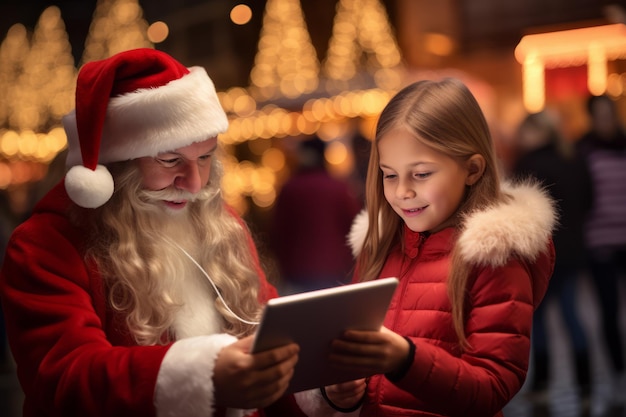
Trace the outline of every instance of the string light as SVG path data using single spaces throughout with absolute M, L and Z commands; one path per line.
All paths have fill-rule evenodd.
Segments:
M 153 23 L 148 27 L 147 36 L 150 42 L 155 43 L 160 43 L 167 39 L 169 35 L 169 28 L 166 22 L 158 21 Z
M 252 12 L 249 6 L 244 4 L 238 4 L 231 9 L 230 16 L 232 22 L 238 25 L 245 25 L 251 20 L 252 16 Z

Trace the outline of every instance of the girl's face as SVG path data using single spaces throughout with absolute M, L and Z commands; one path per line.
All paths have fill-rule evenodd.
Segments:
M 436 232 L 455 223 L 453 217 L 463 200 L 466 186 L 472 184 L 482 175 L 483 169 L 480 164 L 482 157 L 476 154 L 464 162 L 452 158 L 423 144 L 404 128 L 396 128 L 386 133 L 378 142 L 379 164 L 382 173 L 385 198 L 394 210 L 404 221 L 411 230 L 417 232 Z

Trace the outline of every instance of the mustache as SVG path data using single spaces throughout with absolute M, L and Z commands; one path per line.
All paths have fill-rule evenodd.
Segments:
M 140 190 L 139 194 L 140 198 L 149 201 L 183 201 L 183 200 L 192 202 L 199 201 L 205 201 L 213 198 L 219 194 L 219 190 L 211 187 L 205 187 L 197 193 L 194 193 L 169 187 L 161 190 Z

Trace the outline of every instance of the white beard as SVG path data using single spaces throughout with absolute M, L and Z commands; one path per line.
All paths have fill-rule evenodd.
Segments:
M 183 252 L 181 247 L 201 265 L 199 246 L 188 216 L 182 215 L 175 216 L 163 216 L 163 234 L 164 240 L 157 245 L 157 258 L 163 267 L 160 278 L 162 283 L 177 304 L 181 305 L 175 315 L 172 329 L 176 339 L 213 334 L 221 332 L 223 325 L 222 318 L 215 308 L 215 293 L 207 278 L 203 273 Z M 181 248 L 166 240 L 167 238 L 177 243 Z

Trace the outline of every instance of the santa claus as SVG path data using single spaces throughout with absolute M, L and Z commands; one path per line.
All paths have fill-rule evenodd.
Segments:
M 212 82 L 202 67 L 187 68 L 167 54 L 151 49 L 137 49 L 84 65 L 77 78 L 76 107 L 63 121 L 68 138 L 67 176 L 36 205 L 30 218 L 12 233 L 0 279 L 0 296 L 6 316 L 8 336 L 24 395 L 24 416 L 150 416 L 299 415 L 292 398 L 283 396 L 297 361 L 298 346 L 292 345 L 253 355 L 249 351 L 262 304 L 277 293 L 265 279 L 251 237 L 243 221 L 223 201 L 220 194 L 221 171 L 217 136 L 228 128 L 228 120 L 220 105 Z

